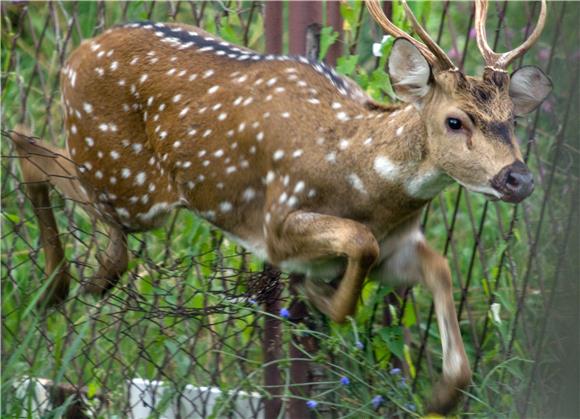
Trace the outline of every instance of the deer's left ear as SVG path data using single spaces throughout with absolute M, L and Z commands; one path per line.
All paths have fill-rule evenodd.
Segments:
M 417 102 L 429 92 L 430 88 L 431 70 L 430 66 L 419 50 L 410 42 L 403 38 L 397 38 L 394 43 L 391 52 L 388 63 L 389 74 L 393 88 L 397 96 L 403 101 L 412 103 Z
M 552 81 L 545 75 L 541 69 L 535 66 L 525 66 L 516 70 L 510 77 L 510 82 L 509 93 L 514 105 L 514 112 L 516 116 L 524 115 L 534 110 L 548 95 L 552 89 Z

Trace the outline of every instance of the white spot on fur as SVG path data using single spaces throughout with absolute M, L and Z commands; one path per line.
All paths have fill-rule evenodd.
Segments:
M 361 179 L 357 174 L 353 173 L 352 173 L 347 176 L 347 178 L 348 182 L 358 191 L 363 194 L 367 194 L 367 192 Z
M 231 211 L 233 207 L 231 203 L 227 201 L 225 201 L 219 204 L 219 208 L 222 213 L 227 213 Z
M 331 163 L 336 163 L 336 153 L 334 152 L 330 152 L 325 156 L 325 160 Z
M 135 180 L 136 184 L 141 185 L 143 185 L 145 181 L 146 177 L 146 176 L 145 172 L 140 172 L 136 175 Z
M 383 179 L 387 180 L 392 181 L 396 180 L 399 172 L 399 168 L 385 156 L 379 156 L 375 158 L 373 165 L 374 169 Z
M 244 201 L 248 202 L 252 200 L 256 195 L 256 191 L 253 188 L 249 187 L 251 188 L 247 188 L 243 193 L 242 197 Z
M 300 181 L 298 182 L 297 182 L 294 189 L 294 193 L 297 194 L 302 192 L 305 188 L 305 183 L 304 181 Z

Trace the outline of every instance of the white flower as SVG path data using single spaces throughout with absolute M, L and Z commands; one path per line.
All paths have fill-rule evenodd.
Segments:
M 493 303 L 490 308 L 491 310 L 492 317 L 494 322 L 500 324 L 502 323 L 502 321 L 500 317 L 500 313 L 501 305 L 498 303 Z
M 381 57 L 382 55 L 382 49 L 383 45 L 392 37 L 389 35 L 384 35 L 380 43 L 373 43 L 372 50 L 373 55 L 377 57 Z

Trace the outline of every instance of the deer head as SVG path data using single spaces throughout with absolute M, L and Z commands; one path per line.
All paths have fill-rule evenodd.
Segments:
M 487 44 L 485 28 L 487 1 L 476 0 L 475 24 L 478 46 L 485 60 L 485 67 L 482 79 L 464 75 L 420 25 L 407 4 L 403 2 L 407 14 L 417 34 L 425 43 L 419 42 L 398 28 L 387 19 L 377 1 L 366 0 L 369 11 L 385 31 L 396 38 L 388 63 L 388 68 L 394 90 L 400 99 L 414 105 L 422 115 L 427 135 L 427 145 L 435 166 L 469 190 L 485 194 L 487 197 L 515 203 L 519 202 L 531 194 L 533 190 L 533 177 L 523 160 L 514 131 L 514 118 L 533 111 L 551 91 L 551 81 L 537 66 L 525 66 L 508 75 L 507 69 L 510 63 L 523 54 L 536 42 L 544 26 L 546 14 L 546 4 L 543 0 L 537 26 L 529 38 L 518 48 L 502 54 L 494 53 Z

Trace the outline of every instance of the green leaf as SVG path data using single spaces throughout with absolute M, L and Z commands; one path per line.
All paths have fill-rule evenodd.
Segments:
M 342 16 L 345 23 L 345 30 L 353 30 L 357 23 L 356 13 L 354 9 L 351 5 L 346 2 L 341 2 L 340 7 L 340 12 Z
M 352 55 L 350 56 L 339 57 L 337 61 L 337 65 L 336 69 L 339 73 L 347 76 L 351 75 L 354 71 L 359 57 L 358 55 Z
M 232 43 L 241 45 L 243 43 L 241 38 L 238 35 L 234 28 L 226 21 L 225 20 L 222 24 L 220 32 L 220 36 L 223 38 L 227 41 Z
M 402 330 L 400 327 L 384 327 L 378 330 L 378 334 L 385 343 L 390 351 L 400 359 L 404 359 L 404 344 Z
M 410 327 L 414 325 L 416 323 L 416 319 L 415 312 L 413 308 L 413 304 L 405 304 L 405 307 L 402 320 L 402 324 L 406 327 Z
M 322 28 L 320 35 L 320 46 L 319 56 L 318 58 L 321 62 L 327 54 L 329 49 L 336 41 L 339 37 L 339 33 L 335 31 L 333 27 L 330 26 Z
M 96 381 L 92 381 L 88 384 L 87 389 L 87 397 L 90 399 L 92 399 L 97 393 L 99 389 L 99 386 L 97 382 Z

